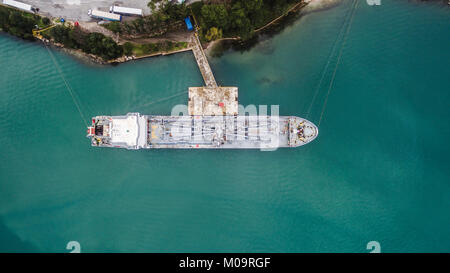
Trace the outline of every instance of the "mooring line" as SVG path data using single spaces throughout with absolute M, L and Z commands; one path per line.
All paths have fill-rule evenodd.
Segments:
M 324 79 L 332 58 L 335 54 L 335 52 L 337 48 L 338 42 L 341 38 L 341 37 L 344 32 L 345 27 L 347 24 L 355 4 L 358 0 L 355 0 L 352 4 L 346 15 L 339 32 L 333 44 L 332 51 L 331 51 L 326 64 L 324 68 L 318 85 L 317 86 L 310 104 L 307 111 L 306 118 L 308 119 L 314 103 L 316 99 L 323 81 Z
M 160 100 L 153 101 L 149 103 L 136 107 L 137 108 L 139 108 L 149 106 L 154 104 L 157 103 L 165 101 L 175 97 L 182 96 L 180 95 L 186 94 L 189 92 L 187 91 L 182 91 L 184 92 L 177 93 L 173 95 L 159 99 Z
M 88 126 L 88 124 L 86 119 L 81 110 L 81 108 L 74 95 L 74 91 L 73 90 L 68 83 L 63 74 L 61 69 L 51 51 L 48 47 L 46 43 L 44 41 L 44 44 L 52 60 L 60 75 L 77 109 L 80 115 L 80 116 L 84 123 L 87 128 Z
M 348 35 L 352 25 L 354 17 L 354 14 L 355 16 L 359 1 L 357 0 L 353 10 L 349 25 L 348 26 L 346 32 L 344 36 L 344 40 L 341 48 L 339 54 L 335 68 L 333 72 L 333 73 L 324 103 L 323 107 L 318 124 L 318 128 L 320 126 L 323 116 L 327 106 L 327 102 L 332 88 L 333 86 L 337 70 L 342 56 L 343 50 L 345 47 L 346 42 L 348 38 Z

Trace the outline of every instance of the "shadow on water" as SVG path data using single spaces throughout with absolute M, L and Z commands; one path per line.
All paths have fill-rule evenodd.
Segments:
M 5 225 L 0 217 L 0 253 L 36 253 L 40 251 L 29 242 L 24 241 L 21 239 Z
M 308 6 L 297 11 L 289 13 L 288 15 L 282 18 L 275 23 L 263 30 L 259 32 L 249 39 L 244 41 L 242 40 L 223 40 L 215 44 L 210 52 L 210 57 L 221 57 L 226 51 L 237 51 L 243 53 L 252 49 L 257 45 L 262 47 L 258 49 L 261 53 L 270 55 L 274 49 L 262 42 L 269 40 L 276 35 L 281 33 L 285 29 L 295 24 L 302 17 L 308 14 L 319 12 L 334 8 L 345 2 L 344 0 L 339 0 L 335 1 L 331 1 L 319 7 L 315 7 L 308 10 Z M 440 4 L 444 7 L 448 7 L 448 0 L 429 0 L 428 2 L 436 4 Z M 413 3 L 423 3 L 423 0 L 412 0 Z
M 266 54 L 270 54 L 275 50 L 272 48 L 270 48 L 269 44 L 264 45 L 263 41 L 264 42 L 281 33 L 285 29 L 293 25 L 303 16 L 308 14 L 333 8 L 341 3 L 339 1 L 331 5 L 313 10 L 306 10 L 302 9 L 298 11 L 290 13 L 265 29 L 262 30 L 249 39 L 244 41 L 242 40 L 223 40 L 216 44 L 212 49 L 210 55 L 213 57 L 221 57 L 225 52 L 230 51 L 237 51 L 243 53 L 251 50 L 257 45 L 262 45 L 261 53 Z

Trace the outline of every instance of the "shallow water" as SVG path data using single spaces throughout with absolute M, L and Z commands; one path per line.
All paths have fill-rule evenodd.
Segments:
M 227 52 L 221 57 L 210 60 L 219 84 L 239 86 L 239 100 L 242 105 L 280 105 L 280 115 L 306 116 L 325 66 L 330 62 L 309 117 L 318 124 L 341 44 L 346 40 L 320 126 L 320 135 L 312 144 L 295 149 L 281 149 L 274 152 L 243 151 L 155 150 L 133 151 L 92 148 L 85 136 L 85 126 L 46 48 L 38 43 L 28 43 L 0 34 L 0 142 L 0 251 L 66 252 L 67 241 L 79 241 L 84 252 L 366 252 L 367 241 L 379 241 L 383 252 L 450 251 L 450 188 L 449 155 L 450 81 L 449 75 L 450 9 L 440 3 L 422 3 L 383 0 L 381 7 L 371 7 L 360 1 L 348 38 L 338 39 L 335 55 L 329 56 L 351 3 L 347 1 L 333 9 L 307 15 L 281 33 L 246 52 Z M 203 85 L 202 79 L 191 53 L 148 59 L 116 66 L 89 66 L 59 51 L 52 51 L 86 118 L 102 114 L 118 115 L 137 111 L 147 114 L 169 114 L 174 105 L 187 103 L 187 87 Z

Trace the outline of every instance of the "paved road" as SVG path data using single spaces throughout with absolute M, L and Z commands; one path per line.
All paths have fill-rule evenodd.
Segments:
M 108 11 L 110 6 L 114 4 L 130 7 L 143 9 L 144 14 L 150 14 L 150 10 L 147 6 L 147 3 L 151 0 L 124 0 L 120 1 L 108 0 L 19 0 L 19 1 L 30 4 L 40 9 L 40 13 L 54 17 L 62 17 L 69 20 L 88 21 L 92 20 L 87 14 L 88 9 L 96 9 Z M 190 4 L 202 0 L 187 0 L 186 3 Z
M 88 9 L 97 9 L 101 10 L 108 11 L 110 6 L 114 4 L 117 4 L 121 6 L 125 6 L 144 9 L 143 10 L 145 14 L 149 14 L 150 10 L 147 6 L 148 0 L 124 0 L 120 1 L 106 0 L 19 0 L 32 5 L 40 9 L 40 13 L 48 15 L 55 17 L 62 17 L 69 20 L 90 21 L 91 19 L 87 14 Z

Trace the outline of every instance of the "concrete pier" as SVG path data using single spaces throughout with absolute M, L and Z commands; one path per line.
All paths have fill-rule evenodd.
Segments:
M 221 115 L 238 115 L 238 87 L 219 87 L 217 84 L 212 71 L 196 32 L 191 39 L 191 46 L 200 71 L 206 85 L 205 87 L 189 87 L 189 93 L 188 110 L 190 115 L 216 116 Z
M 230 115 L 238 115 L 238 87 L 217 87 L 213 88 L 209 87 L 189 87 L 189 93 L 188 110 L 190 115 L 203 115 L 207 116 Z
M 218 86 L 215 79 L 201 44 L 198 37 L 197 33 L 193 34 L 191 40 L 192 46 L 192 50 L 203 78 L 207 87 L 213 88 L 217 88 Z

